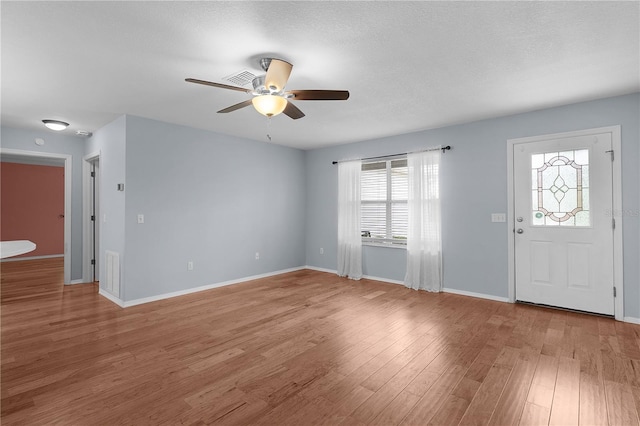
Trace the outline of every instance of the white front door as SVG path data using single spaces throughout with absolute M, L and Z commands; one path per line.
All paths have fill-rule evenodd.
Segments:
M 614 280 L 612 200 L 612 147 L 611 132 L 514 144 L 514 231 L 516 300 L 568 308 L 610 315 L 614 315 Z

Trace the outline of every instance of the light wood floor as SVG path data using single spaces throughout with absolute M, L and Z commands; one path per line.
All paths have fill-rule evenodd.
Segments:
M 62 261 L 55 260 L 2 263 L 1 409 L 3 425 L 226 424 L 302 425 L 313 424 L 451 425 L 582 424 L 637 425 L 640 408 L 640 327 L 599 317 L 453 295 L 418 292 L 396 285 L 366 280 L 355 282 L 326 273 L 305 270 L 126 309 L 120 308 L 98 295 L 95 284 L 62 287 Z

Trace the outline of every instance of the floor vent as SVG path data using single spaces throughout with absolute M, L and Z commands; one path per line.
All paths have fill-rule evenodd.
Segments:
M 119 253 L 107 250 L 106 253 L 106 263 L 105 261 L 106 269 L 106 278 L 105 289 L 115 296 L 119 298 L 120 286 L 120 274 L 119 257 Z

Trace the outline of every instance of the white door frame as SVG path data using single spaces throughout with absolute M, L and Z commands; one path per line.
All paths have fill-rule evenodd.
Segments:
M 508 245 L 508 299 L 511 303 L 515 302 L 515 292 L 516 288 L 515 277 L 515 226 L 514 207 L 515 197 L 513 180 L 514 182 L 514 147 L 519 144 L 565 138 L 576 137 L 595 134 L 610 133 L 615 160 L 612 164 L 613 180 L 613 193 L 612 218 L 615 219 L 613 212 L 622 211 L 622 176 L 620 156 L 621 150 L 621 127 L 618 125 L 591 129 L 520 138 L 507 140 L 507 181 L 508 203 L 507 219 Z M 614 273 L 614 284 L 617 293 L 614 302 L 615 320 L 624 321 L 623 260 L 622 220 L 616 220 L 613 239 Z
M 91 201 L 92 189 L 90 184 L 91 178 L 91 163 L 96 160 L 100 159 L 101 152 L 99 151 L 83 156 L 82 170 L 83 176 L 82 180 L 83 184 L 83 259 L 82 263 L 83 267 L 83 281 L 88 283 L 93 281 L 92 276 L 92 270 L 93 266 L 91 262 L 93 254 L 92 250 L 94 242 L 94 238 L 92 230 L 91 216 L 92 212 L 92 205 Z M 100 252 L 98 249 L 96 256 L 100 257 Z M 97 216 L 96 221 L 101 220 Z M 99 168 L 98 173 L 101 173 Z M 98 176 L 98 183 L 100 181 Z
M 46 159 L 44 160 L 56 159 L 64 161 L 64 285 L 71 284 L 71 225 L 72 211 L 71 207 L 72 189 L 72 156 L 67 154 L 61 154 L 33 151 L 14 149 L 0 148 L 0 155 L 3 154 L 21 157 L 28 159 Z

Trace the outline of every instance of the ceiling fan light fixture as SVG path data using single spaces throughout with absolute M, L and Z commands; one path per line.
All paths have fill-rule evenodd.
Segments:
M 267 95 L 262 95 L 252 98 L 252 103 L 255 109 L 260 113 L 268 117 L 275 116 L 283 112 L 287 105 L 288 101 L 284 98 L 282 96 L 266 94 Z
M 57 120 L 45 119 L 46 120 L 42 120 L 42 121 L 46 127 L 52 130 L 57 131 L 61 131 L 65 129 L 69 126 L 69 123 Z

